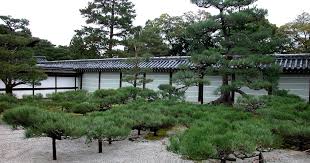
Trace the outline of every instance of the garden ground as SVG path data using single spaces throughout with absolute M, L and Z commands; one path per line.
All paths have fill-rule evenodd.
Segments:
M 104 144 L 103 150 L 103 154 L 97 154 L 97 142 L 85 144 L 85 140 L 81 139 L 73 140 L 68 140 L 58 141 L 57 145 L 58 147 L 58 161 L 52 161 L 51 154 L 51 138 L 40 138 L 24 139 L 24 130 L 18 130 L 12 131 L 11 128 L 5 125 L 0 125 L 0 163 L 17 163 L 21 162 L 26 163 L 42 163 L 55 162 L 59 163 L 64 162 L 92 162 L 127 162 L 183 162 L 185 163 L 193 161 L 184 160 L 177 155 L 167 151 L 166 148 L 167 138 L 159 141 L 151 141 L 141 140 L 133 142 L 127 140 L 116 142 L 111 146 Z M 306 163 L 310 162 L 310 155 L 306 153 L 302 152 L 283 150 L 275 150 L 275 151 L 264 153 L 264 156 L 267 162 L 296 163 Z M 255 162 L 255 159 L 239 160 L 236 162 Z M 213 163 L 218 161 L 209 161 Z

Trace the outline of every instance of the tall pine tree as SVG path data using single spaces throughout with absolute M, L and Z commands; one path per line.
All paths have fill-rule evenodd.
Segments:
M 90 25 L 89 27 L 85 27 L 79 32 L 83 32 L 83 37 L 87 37 L 92 40 L 91 42 L 95 42 L 96 46 L 95 46 L 100 53 L 101 57 L 117 57 L 117 51 L 115 48 L 120 45 L 124 45 L 124 39 L 128 36 L 132 29 L 132 25 L 135 15 L 134 4 L 128 0 L 95 0 L 92 2 L 90 2 L 86 8 L 80 10 L 81 14 L 86 18 L 86 23 Z
M 12 95 L 14 86 L 15 87 L 22 84 L 39 84 L 40 81 L 46 78 L 46 75 L 36 66 L 36 62 L 33 56 L 33 47 L 37 44 L 39 40 L 31 37 L 31 33 L 27 26 L 29 25 L 29 21 L 25 19 L 15 19 L 9 16 L 0 16 L 0 79 L 5 85 L 5 89 L 6 93 Z
M 218 10 L 219 14 L 211 16 L 205 23 L 212 32 L 211 36 L 215 46 L 212 50 L 208 49 L 202 49 L 192 53 L 192 59 L 195 64 L 201 65 L 205 65 L 206 69 L 213 70 L 222 76 L 222 85 L 218 90 L 222 96 L 214 103 L 222 103 L 231 104 L 234 100 L 235 92 L 245 95 L 247 94 L 241 90 L 244 87 L 248 87 L 255 90 L 264 89 L 271 93 L 275 85 L 275 77 L 270 77 L 271 74 L 273 75 L 278 73 L 271 73 L 272 72 L 277 72 L 278 68 L 274 63 L 274 58 L 270 54 L 271 54 L 277 51 L 282 40 L 276 36 L 276 26 L 270 24 L 266 18 L 267 11 L 252 6 L 257 0 L 191 0 L 191 2 L 202 8 L 207 8 L 212 7 Z M 217 58 L 217 64 L 208 65 L 209 63 L 204 60 L 210 58 Z

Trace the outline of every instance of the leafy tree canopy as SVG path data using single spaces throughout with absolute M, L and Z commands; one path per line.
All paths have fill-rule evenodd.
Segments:
M 6 93 L 11 94 L 14 87 L 23 84 L 39 84 L 40 81 L 46 78 L 45 74 L 36 66 L 36 62 L 33 57 L 33 48 L 38 41 L 38 39 L 32 37 L 29 29 L 27 26 L 29 25 L 29 21 L 25 19 L 16 19 L 9 16 L 0 16 L 0 75 L 0 79 L 5 85 Z

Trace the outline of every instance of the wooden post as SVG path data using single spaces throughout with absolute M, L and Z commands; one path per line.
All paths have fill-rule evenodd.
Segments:
M 146 73 L 143 73 L 143 91 L 146 87 L 146 82 L 145 84 L 146 78 Z
M 260 152 L 259 157 L 259 163 L 264 163 L 264 160 L 262 152 Z
M 172 80 L 173 76 L 173 72 L 171 71 L 170 70 L 169 79 L 169 85 L 172 86 L 173 82 Z
M 35 95 L 35 89 L 34 82 L 32 82 L 32 92 L 33 98 Z
M 308 102 L 310 105 L 310 78 L 309 80 L 309 85 L 308 83 L 309 89 L 309 95 L 308 93 L 309 97 Z
M 121 89 L 122 87 L 122 82 L 123 78 L 122 80 L 123 76 L 121 71 L 120 73 L 120 81 L 119 85 Z
M 98 147 L 99 153 L 102 153 L 102 139 L 98 139 Z
M 201 102 L 199 103 L 204 104 L 204 84 L 203 83 L 199 83 L 198 88 L 198 102 Z M 204 74 L 202 72 L 200 75 L 200 79 L 203 79 L 204 78 Z
M 57 74 L 55 74 L 55 93 L 57 93 Z
M 52 142 L 53 154 L 53 160 L 57 160 L 56 151 L 56 139 L 54 138 L 52 138 Z
M 75 86 L 75 92 L 77 89 L 77 82 L 76 84 L 77 80 L 77 76 L 75 74 L 75 83 L 74 88 Z
M 83 88 L 83 72 L 80 76 L 80 90 L 84 89 Z
M 99 75 L 98 88 L 100 91 L 101 87 L 101 72 L 100 70 Z
M 231 94 L 232 103 L 234 104 L 235 100 L 235 91 L 232 91 Z M 235 82 L 236 78 L 235 74 L 232 74 L 232 82 Z

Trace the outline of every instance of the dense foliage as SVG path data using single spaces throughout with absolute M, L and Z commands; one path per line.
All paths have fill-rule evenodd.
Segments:
M 56 150 L 56 139 L 60 140 L 64 138 L 78 138 L 86 135 L 88 141 L 98 140 L 98 150 L 102 153 L 102 143 L 106 140 L 110 145 L 114 141 L 119 141 L 128 138 L 132 130 L 137 130 L 139 136 L 143 130 L 149 132 L 156 138 L 160 129 L 169 130 L 173 127 L 180 127 L 186 129 L 170 136 L 169 150 L 190 159 L 203 160 L 211 158 L 227 160 L 233 155 L 238 158 L 253 157 L 259 152 L 271 148 L 294 148 L 298 150 L 308 149 L 310 145 L 310 130 L 309 126 L 310 106 L 298 97 L 289 95 L 284 91 L 278 91 L 276 96 L 249 97 L 241 100 L 233 107 L 210 105 L 197 105 L 176 100 L 173 94 L 169 95 L 169 91 L 165 93 L 161 91 L 157 92 L 131 87 L 114 90 L 99 90 L 93 93 L 81 91 L 52 94 L 49 99 L 43 99 L 39 96 L 34 98 L 27 97 L 16 102 L 17 107 L 4 111 L 3 121 L 15 127 L 21 126 L 26 129 L 26 136 L 30 137 L 39 136 L 47 136 L 52 138 Z M 17 101 L 11 96 L 0 96 L 0 101 Z M 61 109 L 64 105 L 69 108 Z M 77 115 L 67 112 L 80 113 Z
M 36 62 L 33 57 L 33 47 L 37 44 L 38 40 L 32 37 L 30 31 L 28 27 L 29 21 L 25 19 L 16 19 L 9 16 L 0 16 L 0 80 L 4 83 L 5 87 L 5 92 L 8 94 L 12 94 L 14 87 L 24 84 L 35 85 L 39 85 L 41 80 L 45 79 L 46 75 L 36 66 Z

